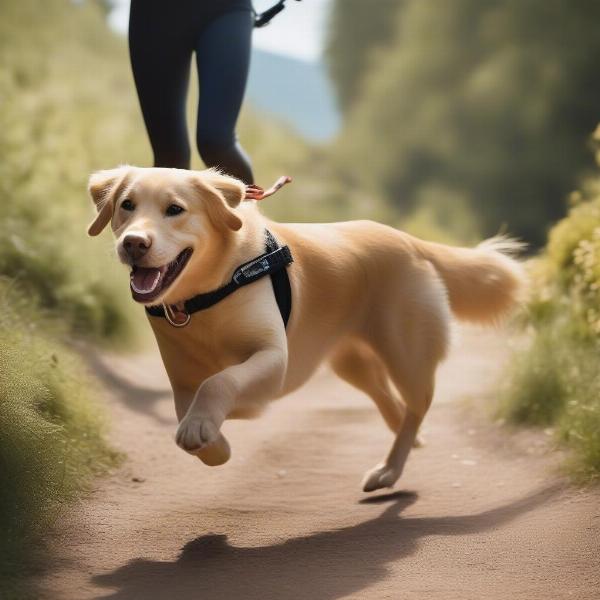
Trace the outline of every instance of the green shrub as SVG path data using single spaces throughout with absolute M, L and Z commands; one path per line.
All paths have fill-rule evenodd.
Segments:
M 49 0 L 41 4 L 33 0 L 5 0 L 0 7 L 0 208 L 0 274 L 14 279 L 46 309 L 69 323 L 75 332 L 97 339 L 115 339 L 132 334 L 127 327 L 133 313 L 127 290 L 110 252 L 87 239 L 85 228 L 93 215 L 86 191 L 87 177 L 91 171 L 125 161 L 142 162 L 148 158 L 143 128 L 129 71 L 126 44 L 107 30 L 103 13 L 95 3 L 75 4 L 61 0 Z
M 559 440 L 572 450 L 566 465 L 571 474 L 578 480 L 589 481 L 600 478 L 600 376 L 598 370 L 598 357 L 600 353 L 600 344 L 581 337 L 577 328 L 550 321 L 538 326 L 526 349 L 515 352 L 508 370 L 508 383 L 501 397 L 499 413 L 513 423 L 547 427 L 553 427 Z
M 73 3 L 62 0 L 4 0 L 0 5 L 0 253 L 0 565 L 0 597 L 24 598 L 24 571 L 30 563 L 31 553 L 63 507 L 85 487 L 93 475 L 105 471 L 117 458 L 103 439 L 104 422 L 93 403 L 97 382 L 85 373 L 85 367 L 65 341 L 74 335 L 112 343 L 132 337 L 135 310 L 127 292 L 126 277 L 113 259 L 107 235 L 98 245 L 87 238 L 85 230 L 93 212 L 85 188 L 90 171 L 126 161 L 147 162 L 143 126 L 133 91 L 125 42 L 108 32 L 98 3 Z
M 588 348 L 586 352 L 582 351 L 582 347 L 578 346 L 580 361 L 574 360 L 577 355 L 576 348 L 570 366 L 572 374 L 567 387 L 568 399 L 564 412 L 558 421 L 559 433 L 561 439 L 574 449 L 574 454 L 568 461 L 567 465 L 575 477 L 582 481 L 598 480 L 600 476 L 600 378 L 597 358 L 600 352 L 600 348 L 597 344 L 594 348 Z
M 514 422 L 555 427 L 560 440 L 573 450 L 567 466 L 577 479 L 588 480 L 600 477 L 600 372 L 598 368 L 600 353 L 600 180 L 591 180 L 578 192 L 572 195 L 572 206 L 567 217 L 558 222 L 552 229 L 544 252 L 529 264 L 533 289 L 527 313 L 530 337 L 528 347 L 516 353 L 509 371 L 509 381 L 502 400 L 500 412 Z
M 556 344 L 562 338 L 550 329 L 543 329 L 534 339 L 531 345 L 527 350 L 516 353 L 513 359 L 512 370 L 509 386 L 500 410 L 514 422 L 545 426 L 553 424 L 562 412 L 567 402 L 567 381 L 569 374 L 564 371 L 565 359 L 569 359 L 569 350 L 562 344 Z
M 59 342 L 62 326 L 41 316 L 38 308 L 30 299 L 14 289 L 14 284 L 0 279 L 0 452 L 0 472 L 3 476 L 0 491 L 0 581 L 3 587 L 20 578 L 40 535 L 51 525 L 63 505 L 87 484 L 92 476 L 103 472 L 117 461 L 118 455 L 108 447 L 103 437 L 105 424 L 94 403 L 97 383 L 86 374 L 85 367 L 75 354 Z

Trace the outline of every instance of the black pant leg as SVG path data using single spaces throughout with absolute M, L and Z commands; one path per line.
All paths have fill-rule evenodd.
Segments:
M 129 27 L 129 43 L 131 64 L 141 109 L 154 156 L 154 166 L 163 167 L 190 168 L 190 150 L 186 120 L 186 99 L 188 87 L 191 57 L 193 50 L 191 37 L 185 26 L 190 22 L 183 8 L 175 3 L 157 2 L 150 0 L 132 0 Z
M 249 159 L 237 140 L 235 133 L 235 128 L 245 91 L 250 61 L 251 41 L 253 26 L 253 16 L 251 11 L 237 8 L 221 14 L 204 27 L 198 36 L 195 45 L 200 90 L 197 129 L 197 143 L 200 154 L 207 167 L 219 167 L 225 172 L 240 179 L 246 183 L 253 183 L 253 175 Z

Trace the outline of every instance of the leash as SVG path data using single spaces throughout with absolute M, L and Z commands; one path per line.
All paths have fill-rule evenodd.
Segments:
M 266 190 L 255 184 L 248 185 L 246 188 L 245 200 L 253 200 L 260 201 L 274 194 L 285 185 L 292 182 L 292 178 L 288 176 L 280 176 L 271 187 Z
M 277 3 L 261 13 L 256 13 L 254 10 L 254 28 L 260 28 L 269 24 L 270 21 L 285 8 L 285 0 L 279 0 Z

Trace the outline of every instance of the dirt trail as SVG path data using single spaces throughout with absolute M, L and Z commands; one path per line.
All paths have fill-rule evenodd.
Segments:
M 556 474 L 557 454 L 550 452 L 550 438 L 542 433 L 508 434 L 484 416 L 482 407 L 493 402 L 493 383 L 506 352 L 504 340 L 497 335 L 465 329 L 439 374 L 437 394 L 423 431 L 427 446 L 414 451 L 396 491 L 369 497 L 359 491 L 362 473 L 381 459 L 392 438 L 368 399 L 323 370 L 309 385 L 277 404 L 259 420 L 226 423 L 225 430 L 233 449 L 233 459 L 223 467 L 210 469 L 174 446 L 175 418 L 168 384 L 157 353 L 131 358 L 93 360 L 94 368 L 106 382 L 116 445 L 128 453 L 128 460 L 115 475 L 102 481 L 55 537 L 57 559 L 41 586 L 63 600 L 107 599 L 332 600 L 341 598 L 370 599 L 573 598 L 600 599 L 600 492 L 575 490 Z

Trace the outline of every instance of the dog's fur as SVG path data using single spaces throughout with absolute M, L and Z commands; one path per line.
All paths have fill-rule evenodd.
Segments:
M 227 283 L 236 267 L 264 252 L 264 228 L 270 228 L 281 244 L 289 244 L 295 261 L 288 269 L 293 295 L 293 306 L 287 332 L 280 316 L 269 276 L 246 286 L 207 310 L 194 313 L 188 326 L 174 329 L 164 318 L 149 317 L 174 393 L 176 413 L 179 420 L 176 441 L 181 448 L 212 465 L 225 463 L 230 455 L 229 444 L 219 429 L 226 418 L 253 418 L 271 401 L 301 386 L 323 361 L 328 361 L 339 376 L 370 396 L 396 437 L 387 458 L 364 476 L 364 491 L 392 486 L 401 474 L 409 452 L 433 397 L 435 369 L 447 352 L 451 313 L 464 320 L 491 325 L 510 311 L 519 300 L 523 284 L 522 268 L 508 255 L 517 245 L 505 239 L 491 239 L 470 250 L 422 241 L 390 227 L 367 221 L 326 224 L 279 224 L 265 219 L 254 202 L 243 201 L 245 185 L 214 170 L 192 171 L 125 166 L 91 175 L 89 189 L 98 213 L 88 232 L 95 236 L 111 221 L 121 260 L 131 263 L 123 252 L 123 237 L 134 232 L 151 241 L 151 247 L 138 264 L 152 268 L 169 262 L 188 246 L 194 251 L 185 269 L 157 301 L 174 304 Z M 164 208 L 174 202 L 186 209 L 180 216 L 165 217 Z M 136 203 L 133 213 L 119 209 L 125 197 Z

